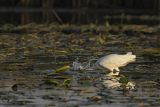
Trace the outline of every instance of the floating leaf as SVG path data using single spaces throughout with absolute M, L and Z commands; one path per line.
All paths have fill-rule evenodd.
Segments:
M 58 86 L 59 84 L 59 82 L 55 80 L 51 79 L 47 79 L 47 81 L 46 79 L 44 83 L 48 85 L 53 85 Z
M 64 66 L 60 68 L 55 70 L 51 73 L 48 75 L 55 75 L 55 74 L 64 72 L 70 69 L 72 67 L 68 66 Z
M 68 52 L 64 50 L 62 51 L 56 51 L 55 54 L 58 55 L 64 55 L 68 54 Z
M 121 75 L 119 81 L 119 83 L 126 84 L 129 82 L 128 77 L 127 77 L 123 75 Z
M 63 83 L 64 86 L 69 87 L 71 82 L 71 80 L 69 79 L 65 79 Z

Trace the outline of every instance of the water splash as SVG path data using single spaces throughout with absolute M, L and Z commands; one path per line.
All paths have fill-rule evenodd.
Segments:
M 81 70 L 96 70 L 96 65 L 95 67 L 96 63 L 94 62 L 98 60 L 93 57 L 92 57 L 87 61 L 89 62 L 84 63 L 86 62 L 82 63 L 84 62 L 79 62 L 79 61 L 77 58 L 72 64 L 72 70 L 76 71 Z

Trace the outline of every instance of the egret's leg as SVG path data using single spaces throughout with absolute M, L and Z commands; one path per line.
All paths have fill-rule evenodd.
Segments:
M 115 74 L 112 70 L 111 72 L 106 75 L 108 76 L 114 76 Z
M 115 76 L 118 76 L 120 71 L 119 68 L 115 68 L 113 71 Z
M 119 75 L 119 71 L 114 70 L 112 71 L 107 75 L 110 76 L 118 76 Z
M 115 74 L 117 77 L 119 75 L 119 71 L 118 70 Z

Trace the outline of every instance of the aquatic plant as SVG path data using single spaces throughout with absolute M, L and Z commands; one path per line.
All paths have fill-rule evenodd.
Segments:
M 72 67 L 68 66 L 64 66 L 60 68 L 59 68 L 48 74 L 49 75 L 53 75 L 64 72 L 70 69 Z

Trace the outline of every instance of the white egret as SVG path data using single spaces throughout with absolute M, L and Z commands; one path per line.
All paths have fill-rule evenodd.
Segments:
M 127 65 L 128 63 L 133 62 L 136 60 L 136 55 L 133 55 L 132 52 L 129 52 L 125 54 L 113 54 L 107 55 L 99 59 L 97 62 L 98 65 L 111 71 L 108 75 L 119 75 L 119 70 L 120 72 L 119 68 Z M 117 72 L 114 72 L 115 71 Z

